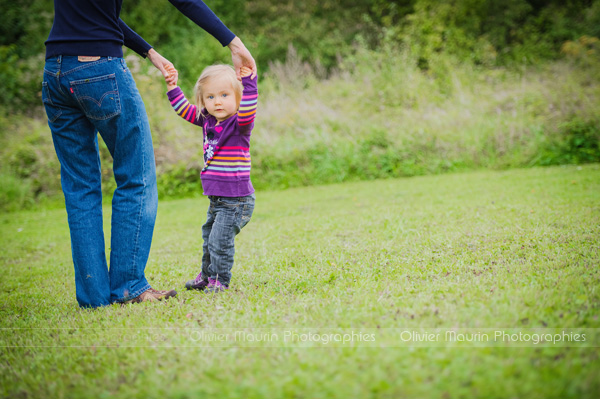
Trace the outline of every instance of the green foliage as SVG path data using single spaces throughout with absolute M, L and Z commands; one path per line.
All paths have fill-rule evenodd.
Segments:
M 41 57 L 20 58 L 17 45 L 13 44 L 6 46 L 0 45 L 0 89 L 3 93 L 0 97 L 0 113 L 5 113 L 10 110 L 17 111 L 22 114 L 29 115 L 31 106 L 41 103 L 41 73 L 40 65 Z
M 41 102 L 40 86 L 43 64 L 44 43 L 49 33 L 53 17 L 53 10 L 52 1 L 46 0 L 28 0 L 20 1 L 0 0 L 0 8 L 3 14 L 0 26 L 0 93 L 0 115 L 10 111 L 28 115 L 31 107 Z
M 7 0 L 0 0 L 0 8 L 3 14 L 2 19 L 3 23 L 0 26 L 0 46 L 7 46 L 16 45 L 16 51 L 20 58 L 24 58 L 36 55 L 44 51 L 44 42 L 48 36 L 53 20 L 53 4 L 52 0 L 21 0 L 17 1 Z
M 263 190 L 277 188 L 282 189 L 291 187 L 327 184 L 349 181 L 379 179 L 402 176 L 412 176 L 443 173 L 467 169 L 474 166 L 473 162 L 460 159 L 446 159 L 434 146 L 425 144 L 407 145 L 399 145 L 390 139 L 384 130 L 376 130 L 354 144 L 344 140 L 332 141 L 326 145 L 322 143 L 285 153 L 265 154 L 259 153 L 255 158 L 252 169 L 252 180 L 255 188 Z
M 552 139 L 542 151 L 539 159 L 536 163 L 540 165 L 581 164 L 585 163 L 600 162 L 600 120 L 586 121 L 575 119 L 562 125 Z
M 174 165 L 169 165 L 168 170 L 160 171 L 158 173 L 157 181 L 159 198 L 163 199 L 181 197 L 181 196 L 190 197 L 197 196 L 202 193 L 202 185 L 200 177 L 201 166 L 193 165 L 192 166 L 181 163 Z
M 247 3 L 247 15 L 249 26 L 244 32 L 250 39 L 258 59 L 262 66 L 266 66 L 271 62 L 285 59 L 290 45 L 296 49 L 301 59 L 318 62 L 328 68 L 335 66 L 339 56 L 346 54 L 351 50 L 351 45 L 356 36 L 368 28 L 363 19 L 363 15 L 369 10 L 369 0 L 354 0 L 332 1 L 312 0 L 300 2 L 289 0 L 279 2 L 263 1 Z
M 380 24 L 385 27 L 383 40 L 399 42 L 409 49 L 417 57 L 422 68 L 428 68 L 433 62 L 436 54 L 443 53 L 454 55 L 463 62 L 472 62 L 476 64 L 490 66 L 497 65 L 534 64 L 542 60 L 556 58 L 562 43 L 586 34 L 593 36 L 597 35 L 600 18 L 600 2 L 583 0 L 566 2 L 552 1 L 509 0 L 500 2 L 492 0 L 456 0 L 441 2 L 430 0 L 418 0 L 411 4 L 412 10 L 402 18 L 395 17 L 398 23 L 393 25 L 389 25 L 389 15 L 373 21 L 376 25 Z
M 441 54 L 454 57 L 460 62 L 486 66 L 534 64 L 543 60 L 560 57 L 561 44 L 585 35 L 595 37 L 600 36 L 600 0 L 572 0 L 568 2 L 549 0 L 454 0 L 441 2 L 433 0 L 403 0 L 283 1 L 261 0 L 251 2 L 214 0 L 207 3 L 235 34 L 242 38 L 257 60 L 261 71 L 267 71 L 274 62 L 285 60 L 291 45 L 295 48 L 300 59 L 330 71 L 339 67 L 339 60 L 352 55 L 355 42 L 360 41 L 371 49 L 379 49 L 382 44 L 408 49 L 423 70 L 434 68 Z M 36 94 L 43 63 L 44 42 L 52 25 L 53 11 L 51 0 L 27 0 L 18 2 L 0 0 L 4 22 L 0 30 L 0 89 L 3 93 L 0 107 L 15 112 L 40 102 Z M 128 0 L 123 3 L 122 19 L 175 64 L 186 79 L 194 80 L 205 65 L 229 60 L 228 53 L 211 37 L 164 0 Z
M 600 77 L 600 72 L 599 70 L 592 68 L 600 63 L 600 39 L 584 35 L 576 40 L 569 40 L 564 42 L 561 47 L 561 53 L 572 62 L 587 68 L 591 67 L 589 76 L 591 81 Z
M 17 116 L 4 117 L 0 115 L 0 158 L 2 162 L 0 166 L 0 173 L 3 182 L 0 191 L 0 209 L 4 210 L 25 208 L 45 200 L 49 197 L 56 197 L 60 192 L 60 167 L 54 152 L 50 133 L 44 120 L 28 119 Z
M 30 181 L 26 179 L 22 179 L 12 174 L 0 172 L 0 210 L 4 212 L 25 209 L 34 204 L 34 197 L 31 195 L 32 189 Z
M 565 4 L 561 2 L 535 2 L 524 0 L 511 0 L 499 2 L 492 0 L 455 0 L 442 2 L 431 0 L 419 0 L 412 4 L 413 10 L 403 18 L 400 18 L 397 25 L 386 24 L 386 17 L 382 17 L 381 21 L 386 28 L 384 40 L 398 41 L 407 47 L 419 60 L 419 65 L 426 69 L 433 63 L 435 55 L 441 53 L 452 54 L 462 61 L 489 66 L 498 65 L 533 64 L 541 60 L 556 57 L 561 44 L 565 41 L 597 31 L 593 23 L 600 18 L 597 2 L 575 1 Z M 585 18 L 585 23 L 578 22 Z

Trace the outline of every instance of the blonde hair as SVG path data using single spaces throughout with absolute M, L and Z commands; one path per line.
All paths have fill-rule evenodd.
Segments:
M 223 64 L 216 64 L 206 67 L 203 71 L 197 81 L 194 88 L 196 104 L 199 108 L 205 108 L 203 97 L 203 87 L 210 79 L 219 76 L 227 77 L 231 82 L 236 98 L 238 109 L 240 104 L 243 91 L 243 85 L 237 78 L 234 68 L 232 66 Z

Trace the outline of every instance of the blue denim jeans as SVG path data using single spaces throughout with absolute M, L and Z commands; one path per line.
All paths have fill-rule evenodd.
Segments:
M 46 60 L 42 88 L 42 96 L 56 152 L 61 165 L 61 180 L 66 206 L 71 237 L 72 256 L 74 264 L 77 301 L 81 307 L 96 307 L 136 297 L 149 288 L 144 272 L 150 249 L 157 209 L 157 193 L 155 163 L 149 123 L 143 102 L 130 72 L 123 58 L 103 57 L 93 62 L 81 62 L 75 56 L 59 56 Z M 97 134 L 101 135 L 113 158 L 113 169 L 117 187 L 113 195 L 112 208 L 110 257 L 110 271 L 106 261 L 102 211 L 101 173 Z
M 202 226 L 203 243 L 202 274 L 204 278 L 213 278 L 228 287 L 231 277 L 231 270 L 233 266 L 235 249 L 234 244 L 235 237 L 250 220 L 255 206 L 255 194 L 244 197 L 221 197 L 209 196 L 210 203 L 207 215 L 207 222 Z

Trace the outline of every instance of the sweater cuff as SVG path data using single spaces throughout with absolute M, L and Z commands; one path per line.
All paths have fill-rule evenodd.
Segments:
M 166 92 L 169 99 L 170 100 L 172 100 L 179 96 L 179 95 L 183 93 L 180 87 L 178 86 L 176 86 L 176 87 Z

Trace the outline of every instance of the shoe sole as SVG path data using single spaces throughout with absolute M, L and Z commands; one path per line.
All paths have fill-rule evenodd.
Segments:
M 202 291 L 206 289 L 207 284 L 201 285 L 194 285 L 193 280 L 191 281 L 186 282 L 185 287 L 188 290 L 197 290 Z
M 165 299 L 167 299 L 173 297 L 175 297 L 177 295 L 177 291 L 175 290 L 171 290 L 162 298 L 156 298 L 160 300 Z

